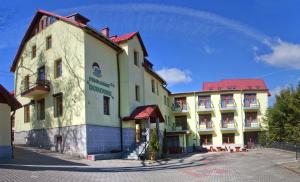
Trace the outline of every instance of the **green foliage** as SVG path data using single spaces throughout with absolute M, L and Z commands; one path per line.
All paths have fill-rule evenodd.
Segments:
M 153 130 L 152 128 L 149 144 L 149 148 L 150 152 L 157 153 L 159 151 L 160 147 L 159 140 L 157 135 L 156 128 L 154 128 Z
M 272 141 L 285 142 L 300 142 L 300 82 L 296 88 L 288 88 L 281 91 L 279 95 L 276 95 L 276 100 L 273 107 L 268 110 L 267 112 L 265 121 L 268 122 L 269 127 L 269 131 L 268 140 Z

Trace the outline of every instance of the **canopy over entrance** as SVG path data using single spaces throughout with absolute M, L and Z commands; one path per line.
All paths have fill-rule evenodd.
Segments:
M 164 122 L 165 121 L 158 106 L 156 105 L 147 105 L 145 106 L 140 106 L 135 109 L 131 114 L 132 115 L 123 118 L 123 121 L 135 120 L 148 119 L 150 118 L 151 123 L 155 123 L 158 117 L 160 122 Z

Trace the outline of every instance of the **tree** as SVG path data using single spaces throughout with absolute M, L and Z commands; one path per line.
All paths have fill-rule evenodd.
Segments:
M 160 150 L 160 146 L 159 141 L 157 134 L 156 128 L 155 128 L 153 129 L 152 129 L 150 138 L 149 145 L 150 158 L 155 159 L 156 157 L 157 152 Z
M 276 100 L 273 107 L 268 110 L 266 116 L 266 120 L 269 125 L 269 134 L 268 138 L 272 143 L 272 141 L 281 142 L 291 142 L 295 143 L 300 142 L 300 81 L 296 88 L 291 87 L 282 90 L 279 95 L 276 95 Z

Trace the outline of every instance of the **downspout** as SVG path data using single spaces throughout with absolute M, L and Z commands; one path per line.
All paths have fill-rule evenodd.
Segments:
M 121 151 L 123 151 L 123 124 L 121 114 L 121 96 L 120 79 L 120 69 L 119 56 L 122 51 L 118 51 L 116 55 L 117 61 L 117 66 L 118 82 L 118 115 L 120 123 L 120 137 Z
M 12 138 L 13 134 L 12 123 L 12 119 L 15 115 L 15 110 L 13 110 L 13 112 L 10 119 L 11 119 L 10 123 L 11 133 L 11 145 L 12 155 L 12 159 L 14 159 L 14 152 L 13 143 L 13 139 L 12 141 L 13 137 Z
M 196 133 L 195 131 L 196 135 L 195 133 L 196 138 L 194 139 L 195 141 L 195 146 L 197 146 L 197 132 L 198 134 L 197 127 L 197 104 L 198 104 L 196 100 L 196 93 L 194 90 L 194 107 L 195 111 L 194 109 L 195 115 L 194 113 L 195 125 L 195 129 Z

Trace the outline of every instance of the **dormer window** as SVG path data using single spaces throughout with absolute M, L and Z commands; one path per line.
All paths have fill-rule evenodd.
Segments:
M 138 67 L 139 67 L 139 55 L 137 51 L 134 51 L 134 65 Z

